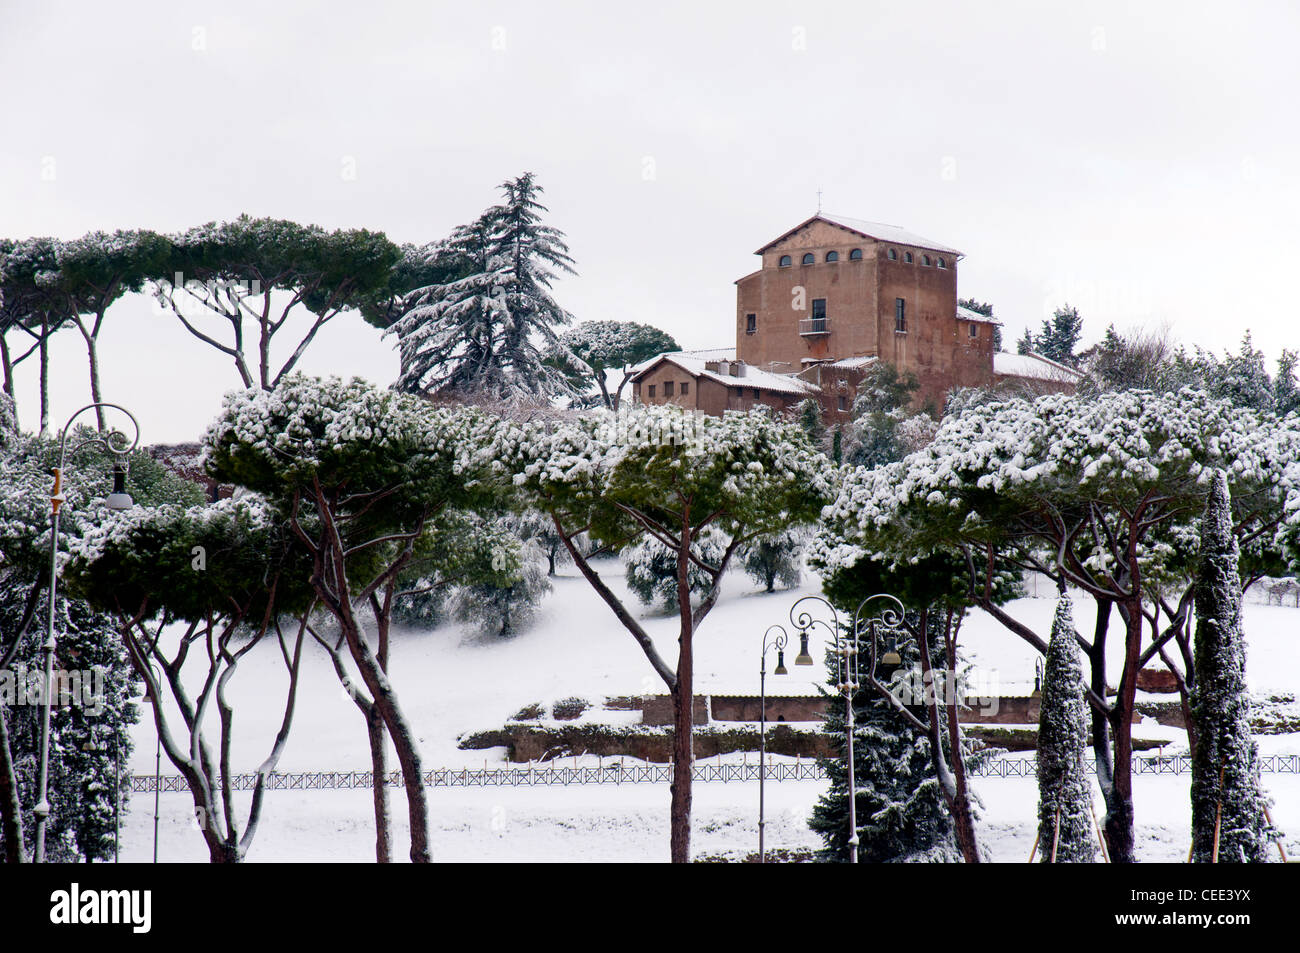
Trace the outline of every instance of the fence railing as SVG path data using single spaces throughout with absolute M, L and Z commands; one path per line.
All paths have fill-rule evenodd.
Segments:
M 549 786 L 553 785 L 667 783 L 672 780 L 672 765 L 611 763 L 600 766 L 560 766 L 546 763 L 502 768 L 464 769 L 439 768 L 424 772 L 425 787 Z M 268 790 L 343 790 L 371 788 L 372 774 L 368 771 L 340 772 L 271 773 L 266 783 Z M 692 769 L 693 780 L 706 783 L 752 782 L 759 778 L 757 763 L 741 764 L 696 764 Z M 997 757 L 969 770 L 971 777 L 997 779 L 1035 777 L 1037 763 L 1032 759 Z M 765 779 L 769 781 L 819 781 L 826 777 L 817 761 L 766 764 Z M 1138 775 L 1183 775 L 1191 772 L 1191 758 L 1184 756 L 1133 758 L 1133 772 Z M 182 792 L 188 790 L 182 776 L 164 775 L 155 784 L 155 775 L 137 775 L 132 778 L 133 793 L 152 793 L 157 786 L 164 792 Z M 1261 773 L 1300 774 L 1300 755 L 1265 755 L 1259 758 Z M 233 776 L 232 787 L 236 790 L 252 790 L 258 775 L 250 773 Z M 404 778 L 400 771 L 390 771 L 384 780 L 388 787 L 401 787 Z M 1088 772 L 1095 775 L 1095 763 L 1086 762 Z

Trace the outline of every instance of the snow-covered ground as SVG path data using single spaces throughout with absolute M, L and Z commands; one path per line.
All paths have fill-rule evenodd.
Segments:
M 571 568 L 557 579 L 533 629 L 510 640 L 472 636 L 456 624 L 395 634 L 390 671 L 406 712 L 417 731 L 426 767 L 477 767 L 502 763 L 504 751 L 462 751 L 455 745 L 463 732 L 497 727 L 526 704 L 579 695 L 597 705 L 607 696 L 663 692 L 639 648 L 589 587 Z M 668 788 L 663 784 L 519 788 L 441 788 L 430 790 L 434 851 L 440 860 L 667 860 Z M 271 791 L 249 860 L 367 860 L 374 855 L 369 791 Z M 728 576 L 722 598 L 697 635 L 696 681 L 700 693 L 756 693 L 762 634 L 774 623 L 791 627 L 788 612 L 798 598 L 819 592 L 819 581 L 810 574 L 801 589 L 764 595 L 741 573 Z M 317 646 L 307 649 L 293 729 L 278 771 L 365 770 L 370 761 L 362 719 Z M 269 643 L 244 659 L 229 691 L 236 712 L 233 762 L 237 770 L 252 770 L 265 756 L 280 717 L 285 677 Z M 1256 692 L 1300 691 L 1300 609 L 1246 604 L 1250 687 Z M 693 848 L 696 854 L 755 849 L 757 783 L 699 783 L 695 788 Z M 1134 797 L 1143 860 L 1185 860 L 1189 823 L 1188 776 L 1137 777 Z M 1033 840 L 1036 791 L 1033 779 L 984 779 L 974 783 L 985 804 L 982 833 L 994 861 L 1024 861 Z M 961 641 L 969 658 L 1007 694 L 1026 693 L 1032 684 L 1035 652 L 992 620 L 976 612 L 963 627 Z M 780 782 L 767 785 L 771 846 L 819 846 L 805 819 L 824 786 L 822 782 Z M 164 794 L 161 799 L 160 859 L 205 861 L 201 838 L 191 824 L 188 795 Z M 1274 818 L 1289 834 L 1289 853 L 1300 854 L 1300 776 L 1269 774 L 1264 784 L 1275 799 Z M 124 860 L 148 860 L 152 852 L 153 795 L 136 795 L 123 834 Z M 817 666 L 767 678 L 772 693 L 811 695 L 824 680 L 820 647 L 812 646 Z M 1018 600 L 1008 611 L 1046 635 L 1054 604 L 1050 587 L 1042 586 L 1041 597 Z M 665 658 L 675 659 L 675 618 L 645 608 L 638 613 Z M 148 713 L 134 731 L 133 773 L 153 774 L 155 729 Z M 405 856 L 404 799 L 400 789 L 392 790 L 395 854 Z M 1264 753 L 1300 753 L 1300 735 L 1261 738 Z M 622 566 L 613 560 L 598 565 L 602 574 L 622 596 Z M 1076 599 L 1076 625 L 1091 632 L 1090 602 Z M 1119 632 L 1112 639 L 1118 673 Z M 163 774 L 176 773 L 163 755 Z

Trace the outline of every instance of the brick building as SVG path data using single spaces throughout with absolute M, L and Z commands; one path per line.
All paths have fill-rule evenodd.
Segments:
M 959 386 L 992 386 L 1004 376 L 1017 379 L 1045 373 L 1069 387 L 1058 365 L 1019 361 L 1007 376 L 994 371 L 995 320 L 957 305 L 958 250 L 894 227 L 820 212 L 757 249 L 761 267 L 736 281 L 735 349 L 663 354 L 638 366 L 632 379 L 635 400 L 650 403 L 674 403 L 713 414 L 762 404 L 785 410 L 812 396 L 820 401 L 827 424 L 847 420 L 858 384 L 871 362 L 882 359 L 916 375 L 920 385 L 915 403 L 941 413 L 948 391 Z

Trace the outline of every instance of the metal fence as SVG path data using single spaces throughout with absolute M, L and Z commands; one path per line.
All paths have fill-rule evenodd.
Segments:
M 666 783 L 672 780 L 672 764 L 629 764 L 613 761 L 600 766 L 561 766 L 551 762 L 503 768 L 463 769 L 434 769 L 424 773 L 425 787 L 523 787 L 560 785 Z M 267 776 L 266 788 L 270 790 L 346 790 L 371 788 L 372 774 L 368 771 L 344 772 L 273 773 Z M 709 783 L 748 782 L 759 780 L 757 763 L 740 764 L 697 764 L 691 769 L 694 781 Z M 1036 777 L 1036 761 L 1031 759 L 997 757 L 969 769 L 971 777 L 996 779 Z M 765 777 L 768 781 L 820 781 L 826 776 L 817 761 L 766 764 Z M 1133 770 L 1135 775 L 1183 775 L 1191 772 L 1191 758 L 1184 756 L 1158 757 L 1133 757 Z M 156 785 L 155 775 L 137 775 L 132 778 L 132 792 L 151 793 L 159 786 L 163 792 L 181 792 L 189 790 L 181 776 L 162 776 Z M 1300 774 L 1300 754 L 1260 756 L 1260 772 L 1267 774 Z M 232 787 L 240 791 L 254 789 L 256 774 L 234 775 Z M 387 773 L 386 784 L 391 787 L 402 786 L 403 776 L 399 770 Z M 1087 761 L 1087 771 L 1095 775 L 1095 762 Z

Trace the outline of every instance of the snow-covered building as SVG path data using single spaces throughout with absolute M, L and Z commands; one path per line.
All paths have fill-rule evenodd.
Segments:
M 803 400 L 820 395 L 820 388 L 795 376 L 770 372 L 737 360 L 734 347 L 708 350 L 671 352 L 659 355 L 637 366 L 633 372 L 632 383 L 635 400 L 646 403 L 671 403 L 718 416 L 727 410 L 743 410 L 760 404 L 780 410 L 789 409 Z
M 957 280 L 958 250 L 894 226 L 819 212 L 756 250 L 762 267 L 737 280 L 736 348 L 663 354 L 636 367 L 632 380 L 635 399 L 648 403 L 674 403 L 714 414 L 761 404 L 787 409 L 810 397 L 818 399 L 828 424 L 848 418 L 857 386 L 870 363 L 882 359 L 916 375 L 920 385 L 916 403 L 941 410 L 948 391 L 959 386 L 992 386 L 1000 380 L 1050 382 L 1052 386 L 1073 387 L 1076 373 L 1043 358 L 1008 363 L 1006 371 L 995 368 L 995 355 L 996 320 L 958 305 Z

